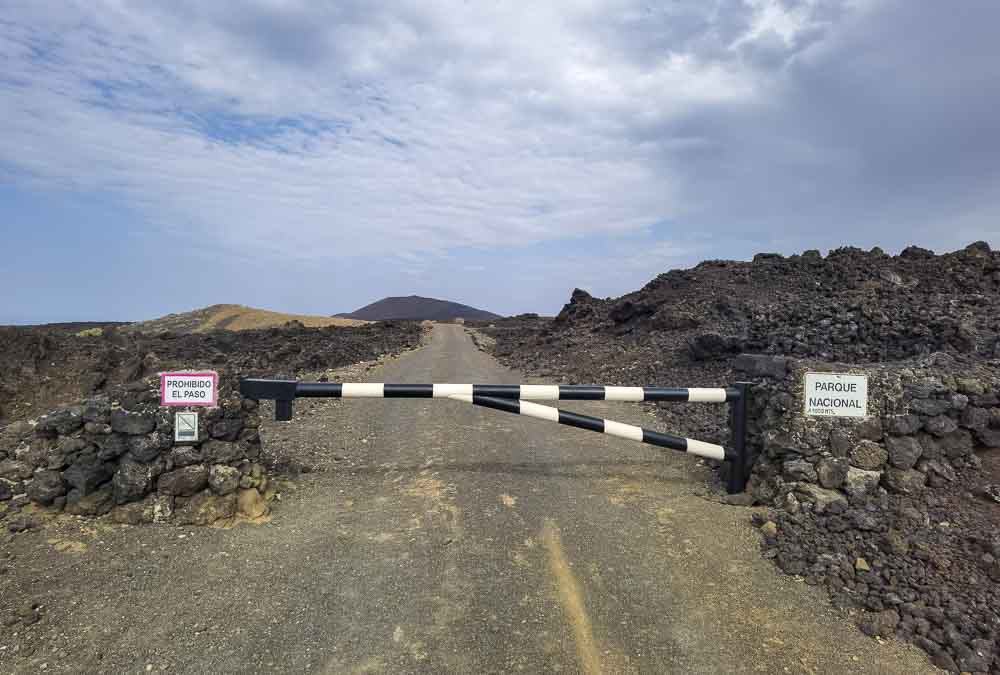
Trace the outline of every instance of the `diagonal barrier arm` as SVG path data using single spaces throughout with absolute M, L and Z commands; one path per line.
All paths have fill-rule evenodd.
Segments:
M 640 427 L 597 417 L 575 413 L 527 401 L 506 399 L 484 396 L 451 395 L 449 398 L 480 406 L 554 422 L 561 424 L 675 450 L 720 461 L 731 460 L 735 457 L 722 446 L 697 440 L 654 431 Z

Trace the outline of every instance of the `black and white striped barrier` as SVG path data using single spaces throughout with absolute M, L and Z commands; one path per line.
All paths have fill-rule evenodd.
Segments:
M 283 392 L 294 384 L 296 396 L 344 398 L 447 398 L 455 395 L 478 396 L 525 400 L 590 400 L 623 401 L 724 402 L 732 400 L 739 395 L 736 391 L 723 388 L 672 388 L 584 385 L 546 385 L 428 384 L 340 383 L 306 382 L 265 380 L 244 380 L 249 388 L 261 383 L 270 391 L 276 391 L 280 385 Z
M 279 422 L 292 420 L 292 400 L 301 397 L 341 398 L 432 398 L 458 400 L 476 405 L 546 420 L 727 462 L 729 470 L 727 487 L 730 494 L 744 490 L 750 467 L 745 442 L 748 383 L 739 383 L 727 388 L 678 388 L 576 385 L 407 384 L 302 382 L 294 380 L 241 379 L 240 390 L 244 398 L 276 400 L 275 417 Z M 530 402 L 534 400 L 583 400 L 730 403 L 731 444 L 729 448 L 719 445 L 659 432 L 600 418 L 570 412 Z
M 649 430 L 640 427 L 591 416 L 574 413 L 522 400 L 507 399 L 478 395 L 463 395 L 459 394 L 448 397 L 476 405 L 541 419 L 596 432 L 676 450 L 720 461 L 731 459 L 723 446 Z

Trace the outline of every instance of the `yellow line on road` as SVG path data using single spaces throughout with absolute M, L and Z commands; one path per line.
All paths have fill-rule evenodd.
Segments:
M 587 613 L 579 585 L 567 561 L 562 546 L 559 529 L 551 519 L 545 519 L 542 530 L 541 537 L 548 556 L 549 568 L 555 580 L 561 605 L 573 628 L 576 649 L 582 670 L 589 675 L 600 675 L 602 671 L 600 657 L 594 638 L 590 619 Z

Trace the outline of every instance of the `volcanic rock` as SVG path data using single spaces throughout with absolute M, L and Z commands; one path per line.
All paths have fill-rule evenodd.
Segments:
M 791 482 L 803 481 L 808 482 L 816 482 L 817 478 L 817 473 L 815 467 L 805 460 L 793 460 L 791 461 L 786 461 L 783 466 L 784 476 L 785 480 Z
M 205 462 L 220 464 L 224 464 L 238 459 L 243 456 L 243 451 L 237 443 L 214 440 L 204 443 L 201 447 L 201 453 Z
M 113 478 L 114 497 L 117 504 L 122 504 L 142 498 L 151 491 L 154 480 L 162 470 L 157 464 L 146 464 L 138 462 L 126 455 L 118 466 Z
M 241 474 L 238 468 L 224 465 L 213 465 L 209 472 L 208 483 L 210 487 L 215 494 L 222 495 L 230 494 L 238 488 Z
M 890 637 L 894 635 L 896 628 L 899 625 L 900 619 L 899 613 L 895 610 L 889 609 L 881 612 L 868 614 L 861 620 L 860 625 L 861 630 L 867 634 L 873 636 Z
M 164 494 L 178 496 L 191 496 L 202 490 L 208 485 L 209 471 L 208 467 L 202 463 L 183 467 L 160 475 L 158 483 L 158 491 Z
M 60 471 L 43 470 L 35 474 L 27 489 L 27 495 L 31 501 L 47 506 L 52 504 L 56 498 L 63 496 L 66 492 L 66 488 Z
M 112 464 L 102 461 L 93 454 L 86 453 L 79 456 L 67 470 L 63 473 L 63 477 L 68 484 L 82 495 L 87 495 L 112 478 L 114 471 Z
M 174 513 L 175 520 L 180 524 L 199 525 L 208 525 L 218 521 L 231 519 L 235 515 L 237 498 L 236 494 L 216 495 L 206 490 L 195 495 L 182 506 L 176 509 Z
M 89 516 L 104 515 L 114 507 L 114 496 L 111 487 L 106 487 L 100 490 L 87 494 L 75 489 L 68 491 L 65 512 L 72 515 Z
M 917 440 L 911 436 L 905 436 L 901 437 L 888 437 L 885 442 L 888 453 L 888 460 L 891 465 L 897 468 L 904 469 L 909 469 L 915 466 L 923 451 L 923 449 Z
M 957 423 L 952 418 L 945 415 L 937 415 L 929 419 L 925 422 L 924 427 L 929 433 L 939 437 L 945 436 L 955 431 L 958 427 Z
M 78 406 L 71 406 L 51 413 L 40 418 L 34 432 L 41 434 L 62 435 L 71 433 L 83 426 L 82 408 Z
M 888 452 L 883 446 L 875 442 L 867 440 L 862 440 L 851 450 L 850 457 L 850 464 L 855 467 L 867 470 L 877 470 L 883 466 L 888 458 Z
M 33 475 L 33 470 L 31 466 L 25 462 L 8 459 L 0 462 L 0 477 L 11 481 L 29 479 Z
M 913 469 L 899 469 L 891 467 L 884 472 L 882 481 L 888 491 L 903 494 L 912 494 L 920 492 L 924 489 L 926 482 L 926 475 L 917 470 Z
M 125 434 L 134 435 L 142 435 L 150 433 L 155 429 L 156 423 L 155 415 L 151 413 L 145 413 L 131 412 L 121 409 L 117 409 L 111 412 L 110 423 L 113 431 Z

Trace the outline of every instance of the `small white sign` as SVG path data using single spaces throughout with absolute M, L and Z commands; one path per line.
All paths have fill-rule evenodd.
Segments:
M 161 373 L 161 406 L 202 406 L 213 407 L 217 406 L 218 396 L 218 373 L 210 372 L 189 372 Z
M 175 415 L 175 442 L 197 442 L 198 438 L 198 412 L 177 412 Z
M 868 381 L 867 375 L 855 375 L 835 373 L 805 373 L 804 410 L 806 415 L 845 417 L 867 417 Z

